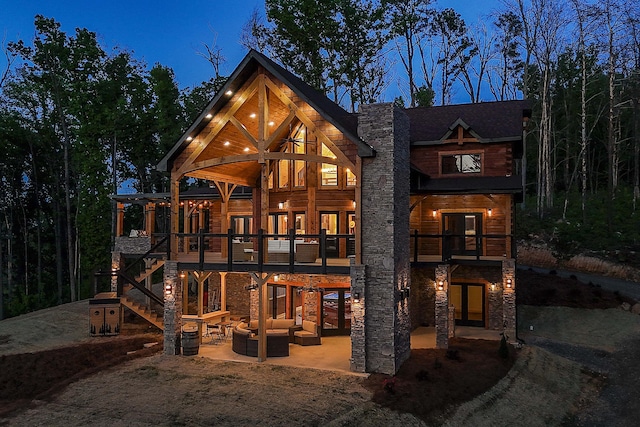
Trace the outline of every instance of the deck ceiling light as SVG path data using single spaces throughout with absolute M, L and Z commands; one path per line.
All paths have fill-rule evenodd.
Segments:
M 256 117 L 256 113 L 251 113 L 249 117 L 253 119 L 254 118 Z
M 249 147 L 245 147 L 243 151 L 245 152 L 249 152 L 250 148 L 249 150 Z
M 229 146 L 230 144 L 230 142 L 228 141 L 226 141 L 222 144 L 225 146 Z
M 207 119 L 210 119 L 214 116 L 210 113 L 205 116 Z
M 190 142 L 191 140 L 192 142 L 193 138 L 192 136 L 188 136 L 186 139 L 186 141 Z
M 271 121 L 267 124 L 270 126 L 274 126 L 275 124 L 275 122 L 273 121 Z
M 224 93 L 228 96 L 229 96 L 233 95 L 233 91 L 229 90 L 228 90 Z

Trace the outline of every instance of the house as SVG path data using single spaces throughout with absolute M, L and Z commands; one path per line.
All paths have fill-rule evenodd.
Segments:
M 530 114 L 527 102 L 513 101 L 400 110 L 391 103 L 363 105 L 357 114 L 349 113 L 262 54 L 251 50 L 229 78 L 225 85 L 157 167 L 170 175 L 170 193 L 114 197 L 120 203 L 141 203 L 145 208 L 145 233 L 135 239 L 124 235 L 122 212 L 118 216 L 118 236 L 113 255 L 113 268 L 122 279 L 113 278 L 112 289 L 122 295 L 130 285 L 143 289 L 150 305 L 162 306 L 163 318 L 155 320 L 165 332 L 164 353 L 179 354 L 181 328 L 185 322 L 195 322 L 202 329 L 207 322 L 241 318 L 257 320 L 258 361 L 267 359 L 266 319 L 287 318 L 316 323 L 323 337 L 335 334 L 351 335 L 351 370 L 394 374 L 410 354 L 410 331 L 418 325 L 436 325 L 437 347 L 446 348 L 457 323 L 504 331 L 511 340 L 516 338 L 514 209 L 522 194 L 522 182 L 515 168 L 523 154 L 523 124 Z M 137 278 L 125 275 L 130 254 L 141 254 L 145 264 Z M 163 297 L 152 293 L 149 277 L 158 268 L 163 267 Z M 207 186 L 181 193 L 180 182 L 186 178 L 197 178 Z

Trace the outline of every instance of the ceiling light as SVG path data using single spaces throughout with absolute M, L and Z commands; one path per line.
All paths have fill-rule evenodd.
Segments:
M 230 144 L 230 142 L 229 141 L 225 141 L 223 145 L 225 146 L 229 146 Z
M 193 140 L 193 137 L 190 136 L 185 139 L 188 141 L 188 142 Z
M 228 96 L 234 95 L 233 94 L 233 92 L 231 90 L 227 90 L 225 94 Z
M 244 152 L 248 152 L 249 151 L 249 147 L 245 147 L 244 150 Z
M 270 126 L 274 126 L 275 122 L 271 121 L 267 124 Z
M 214 116 L 210 113 L 206 115 L 207 120 L 208 119 L 210 119 Z
M 256 117 L 256 113 L 251 113 L 250 116 L 250 118 L 255 118 Z

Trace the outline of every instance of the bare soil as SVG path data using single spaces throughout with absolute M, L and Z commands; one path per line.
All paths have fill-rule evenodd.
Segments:
M 519 271 L 516 286 L 524 324 L 534 323 L 536 328 L 521 335 L 528 344 L 522 351 L 510 346 L 508 359 L 499 355 L 499 342 L 453 339 L 450 351 L 431 349 L 414 351 L 394 378 L 372 373 L 368 378 L 356 375 L 272 365 L 216 361 L 200 357 L 147 356 L 161 349 L 161 336 L 147 333 L 143 325 L 112 339 L 88 339 L 87 331 L 76 332 L 79 324 L 88 324 L 86 304 L 67 305 L 47 316 L 40 312 L 0 322 L 0 425 L 259 425 L 404 426 L 432 424 L 467 425 L 598 425 L 605 413 L 609 424 L 625 425 L 639 415 L 619 402 L 638 397 L 623 372 L 638 372 L 636 359 L 630 355 L 640 341 L 640 317 L 618 309 L 624 297 L 573 280 Z M 554 315 L 578 319 L 567 323 L 559 332 Z M 159 341 L 159 345 L 142 350 L 142 342 Z M 56 324 L 54 337 L 42 326 Z M 586 321 L 593 313 L 597 321 Z M 612 328 L 622 331 L 612 335 Z

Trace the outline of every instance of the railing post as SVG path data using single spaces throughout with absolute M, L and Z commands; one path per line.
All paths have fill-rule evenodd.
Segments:
M 479 260 L 482 254 L 482 234 L 481 232 L 478 234 L 476 234 L 476 259 Z
M 326 246 L 326 240 L 327 234 L 326 229 L 321 229 L 320 236 L 320 247 L 322 262 L 322 274 L 326 274 L 327 263 Z
M 289 252 L 289 273 L 293 273 L 294 271 L 295 253 L 295 229 L 291 228 L 289 231 L 289 247 L 290 245 Z
M 259 229 L 258 232 L 258 272 L 262 273 L 263 271 L 264 257 L 265 257 L 264 248 L 265 247 L 264 242 L 264 229 Z
M 232 271 L 233 269 L 233 244 L 232 233 L 233 231 L 230 227 L 227 231 L 227 267 L 228 271 Z
M 414 255 L 413 253 L 414 258 L 414 262 L 418 263 L 418 230 L 416 229 L 414 229 Z

